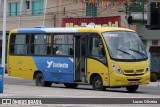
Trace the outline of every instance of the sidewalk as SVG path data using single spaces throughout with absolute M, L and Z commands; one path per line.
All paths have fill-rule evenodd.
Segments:
M 148 84 L 143 86 L 156 86 L 160 87 L 160 81 L 156 81 L 158 82 L 151 82 Z

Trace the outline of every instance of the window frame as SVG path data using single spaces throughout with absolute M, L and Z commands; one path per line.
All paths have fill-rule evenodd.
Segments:
M 107 53 L 104 47 L 105 55 L 104 54 L 105 57 L 105 62 L 104 62 L 101 60 L 97 58 L 93 57 L 95 55 L 91 55 L 90 51 L 91 49 L 89 48 L 91 48 L 90 44 L 91 38 L 100 38 L 101 42 L 103 38 L 97 33 L 90 33 L 90 34 L 89 38 L 88 43 L 89 41 L 88 46 L 89 44 L 88 49 L 88 53 L 87 57 L 98 61 L 105 65 L 106 66 L 108 66 Z M 102 42 L 103 48 L 105 44 Z M 94 34 L 98 35 L 96 36 L 92 34 Z
M 98 10 L 96 6 L 91 3 L 89 4 L 86 3 L 86 16 L 91 16 L 89 17 L 97 16 L 97 10 Z
M 33 0 L 32 3 L 31 10 L 33 11 L 31 11 L 33 16 L 34 14 L 35 16 L 38 15 L 43 15 L 44 14 L 45 6 L 44 7 L 45 4 L 44 0 Z M 38 9 L 35 9 L 35 4 L 37 1 L 39 3 L 38 6 L 39 4 Z M 43 7 L 41 6 L 42 4 L 43 6 Z
M 20 16 L 20 4 L 21 6 L 20 2 L 9 2 L 8 5 L 9 10 L 8 15 L 9 16 Z M 13 5 L 15 4 L 15 9 L 14 12 L 15 10 L 14 14 L 12 11 L 13 11 L 11 7 Z M 18 5 L 19 5 L 19 6 L 18 7 Z
M 22 56 L 26 55 L 25 56 L 29 54 L 30 53 L 30 47 L 29 43 L 30 39 L 30 35 L 29 34 L 17 33 L 12 33 L 11 36 L 12 35 L 11 37 L 10 35 L 9 47 L 9 55 L 21 55 L 19 56 L 24 55 Z M 13 53 L 11 53 L 11 45 L 14 46 L 19 45 L 23 45 L 23 46 L 27 45 L 28 47 L 28 51 L 27 52 L 28 54 L 15 54 L 15 52 Z M 28 43 L 24 44 L 23 44 L 19 43 L 21 44 L 11 43 L 11 42 L 12 36 L 15 36 L 17 35 L 23 35 L 27 36 L 27 34 L 29 38 L 28 39 Z M 16 42 L 16 39 L 15 40 Z
M 74 52 L 73 55 L 61 55 L 53 54 L 53 48 L 51 48 L 50 54 L 45 53 L 47 54 L 44 55 L 34 54 L 31 53 L 31 47 L 33 44 L 32 42 L 31 44 L 31 39 L 32 35 L 39 35 L 37 34 L 44 35 L 42 34 L 47 35 L 51 35 L 51 47 L 52 47 L 54 43 L 53 38 L 54 40 L 54 35 L 63 35 L 63 34 L 67 35 L 65 34 L 69 35 L 73 35 L 73 37 L 74 38 L 75 35 L 74 33 L 14 33 L 10 34 L 9 48 L 9 52 L 8 52 L 10 56 L 43 56 L 48 57 L 52 56 L 55 57 L 53 56 L 58 57 L 74 57 Z M 28 54 L 19 54 L 11 53 L 11 45 L 17 45 L 15 43 L 11 43 L 11 39 L 13 35 L 29 35 L 29 41 L 28 48 L 29 46 L 28 50 L 29 48 Z M 73 40 L 73 43 L 72 44 L 68 44 L 69 46 L 70 45 L 72 45 L 73 49 L 73 53 L 74 51 L 74 39 Z M 68 45 L 67 44 L 64 44 L 55 44 L 58 45 Z M 48 44 L 47 45 L 45 44 L 43 45 L 47 46 Z

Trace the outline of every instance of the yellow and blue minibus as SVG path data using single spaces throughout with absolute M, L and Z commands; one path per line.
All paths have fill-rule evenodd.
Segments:
M 135 31 L 128 29 L 124 28 L 112 27 L 82 27 L 78 28 L 29 28 L 17 29 L 11 30 L 9 35 L 8 42 L 7 63 L 8 61 L 8 75 L 21 78 L 35 80 L 35 84 L 38 86 L 45 86 L 50 87 L 54 83 L 62 83 L 68 88 L 76 88 L 80 84 L 88 84 L 92 85 L 94 90 L 104 90 L 107 88 L 114 88 L 125 87 L 130 92 L 134 92 L 138 89 L 139 85 L 148 84 L 150 80 L 150 74 L 149 63 L 146 51 L 143 44 L 138 36 Z

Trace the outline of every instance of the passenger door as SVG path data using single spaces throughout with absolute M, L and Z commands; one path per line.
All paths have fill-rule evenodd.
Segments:
M 74 38 L 74 50 L 75 48 L 74 57 L 74 63 L 75 61 L 74 66 L 74 81 L 77 82 L 84 82 L 85 84 L 86 80 L 86 62 L 87 46 L 88 36 L 84 34 L 77 34 Z

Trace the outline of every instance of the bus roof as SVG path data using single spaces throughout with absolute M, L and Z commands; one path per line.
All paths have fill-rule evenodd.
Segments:
M 116 27 L 80 27 L 76 28 L 26 28 L 18 29 L 10 30 L 11 33 L 69 33 L 84 32 L 98 32 L 113 31 L 130 31 L 134 32 L 133 30 L 124 28 Z

